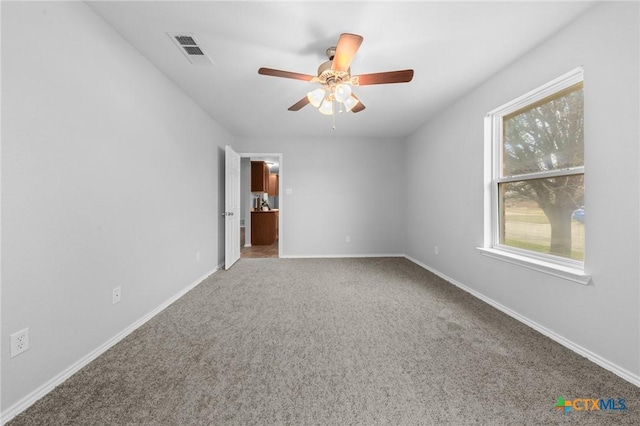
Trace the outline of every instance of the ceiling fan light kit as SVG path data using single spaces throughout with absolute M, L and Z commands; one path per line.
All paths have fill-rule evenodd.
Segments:
M 321 87 L 309 92 L 306 96 L 289 108 L 290 111 L 297 111 L 309 104 L 317 108 L 320 113 L 326 115 L 334 115 L 336 110 L 358 113 L 366 108 L 353 92 L 352 87 L 377 84 L 403 83 L 412 81 L 413 75 L 413 69 L 351 76 L 350 65 L 363 40 L 362 36 L 346 33 L 342 33 L 339 39 L 337 46 L 328 48 L 326 53 L 329 60 L 320 65 L 315 76 L 267 68 L 259 68 L 258 74 L 307 81 L 320 84 Z
M 325 98 L 325 94 L 326 90 L 322 88 L 318 88 L 307 94 L 307 97 L 309 101 L 314 107 L 318 108 L 322 102 Z
M 351 95 L 352 91 L 351 87 L 348 84 L 342 83 L 335 86 L 334 95 L 336 101 L 343 103 L 349 99 Z
M 333 115 L 333 102 L 327 98 L 322 101 L 322 103 L 318 109 L 318 110 L 321 114 L 328 115 Z
M 343 103 L 346 109 L 346 111 L 352 111 L 353 108 L 360 102 L 354 95 L 350 95 Z

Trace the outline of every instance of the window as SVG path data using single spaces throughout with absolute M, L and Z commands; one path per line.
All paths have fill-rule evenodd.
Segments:
M 583 70 L 579 68 L 489 113 L 486 120 L 486 142 L 490 151 L 490 177 L 487 189 L 490 208 L 486 247 L 492 253 L 501 255 L 529 266 L 541 266 L 549 270 L 562 270 L 584 276 L 584 227 L 585 217 L 584 194 L 584 131 Z

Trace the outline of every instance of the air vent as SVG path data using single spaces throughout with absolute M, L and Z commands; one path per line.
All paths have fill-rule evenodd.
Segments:
M 189 33 L 168 33 L 169 36 L 190 62 L 195 65 L 213 65 L 212 61 L 199 44 L 195 36 Z
M 183 46 L 184 50 L 190 55 L 204 55 L 203 51 L 197 46 Z
M 197 45 L 197 44 L 193 38 L 194 37 L 186 36 L 177 36 L 174 38 L 178 41 L 180 45 L 185 46 L 190 46 Z

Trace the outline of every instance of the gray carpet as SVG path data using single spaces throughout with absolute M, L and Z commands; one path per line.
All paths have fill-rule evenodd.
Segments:
M 335 425 L 596 424 L 637 424 L 640 417 L 640 389 L 628 383 L 404 259 L 378 258 L 374 259 L 243 259 L 230 270 L 216 273 L 13 420 L 9 425 Z M 560 412 L 553 408 L 559 395 L 568 398 L 626 398 L 627 411 Z

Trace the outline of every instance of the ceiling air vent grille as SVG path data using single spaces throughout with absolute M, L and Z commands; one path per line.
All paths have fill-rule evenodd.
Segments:
M 213 65 L 213 63 L 202 47 L 199 44 L 196 38 L 193 34 L 185 33 L 176 34 L 174 33 L 168 33 L 169 37 L 173 40 L 176 45 L 191 63 L 197 65 Z
M 188 36 L 176 36 L 175 38 L 179 43 L 180 45 L 185 46 L 190 46 L 197 45 L 197 44 L 193 38 L 194 37 Z
M 197 46 L 183 46 L 184 50 L 190 55 L 204 55 L 203 51 Z

